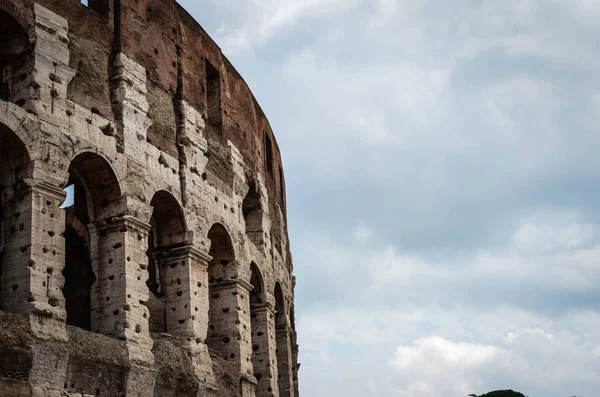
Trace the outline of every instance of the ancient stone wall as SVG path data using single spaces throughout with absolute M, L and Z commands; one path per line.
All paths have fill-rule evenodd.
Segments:
M 0 353 L 0 395 L 15 396 L 298 396 L 298 353 L 294 321 L 294 277 L 286 225 L 285 186 L 279 149 L 266 117 L 242 78 L 203 29 L 173 0 L 90 0 L 86 6 L 78 0 L 0 0 Z

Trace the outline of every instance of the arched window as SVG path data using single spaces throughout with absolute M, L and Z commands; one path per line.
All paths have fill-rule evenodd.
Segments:
M 0 100 L 9 101 L 22 105 L 29 98 L 30 94 L 31 73 L 33 66 L 32 46 L 29 40 L 27 32 L 13 17 L 6 12 L 0 10 L 0 41 Z
M 259 269 L 257 265 L 253 261 L 250 266 L 251 272 L 251 284 L 253 288 L 250 293 L 250 297 L 251 307 L 258 307 L 264 303 L 264 288 L 263 279 Z
M 167 313 L 168 302 L 176 299 L 178 288 L 182 282 L 181 278 L 174 277 L 169 254 L 172 249 L 180 246 L 186 242 L 186 228 L 182 210 L 177 201 L 171 194 L 165 191 L 158 191 L 152 200 L 153 214 L 150 222 L 151 226 L 148 243 L 148 277 L 147 285 L 150 291 L 150 299 L 146 304 L 150 313 L 149 325 L 151 332 L 160 333 L 171 333 L 170 318 Z
M 19 233 L 23 232 L 21 225 L 22 221 L 15 217 L 11 208 L 6 198 L 30 171 L 31 162 L 24 144 L 9 128 L 0 123 L 0 279 L 1 293 L 0 293 L 2 308 L 6 310 L 12 310 L 7 304 L 12 290 L 11 276 L 23 266 L 19 256 L 21 244 L 19 244 Z
M 110 287 L 97 286 L 94 292 L 92 288 L 98 276 L 99 269 L 94 269 L 93 260 L 99 263 L 102 256 L 107 254 L 101 248 L 100 240 L 104 238 L 103 233 L 97 233 L 94 226 L 97 222 L 107 219 L 117 208 L 121 202 L 121 193 L 117 178 L 108 162 L 100 156 L 94 153 L 87 152 L 79 155 L 73 160 L 70 166 L 69 189 L 72 195 L 67 197 L 65 212 L 65 266 L 63 272 L 65 279 L 63 290 L 67 315 L 67 324 L 88 330 L 94 330 L 92 310 L 100 311 L 104 300 L 109 301 L 111 297 Z

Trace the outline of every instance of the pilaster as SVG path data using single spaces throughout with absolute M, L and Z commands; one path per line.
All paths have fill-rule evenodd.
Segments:
M 33 333 L 39 338 L 48 339 L 66 340 L 65 322 L 66 316 L 62 291 L 64 280 L 62 273 L 64 265 L 65 244 L 62 236 L 64 229 L 64 212 L 60 207 L 66 196 L 62 189 L 47 182 L 29 179 L 14 187 L 6 189 L 3 193 L 3 200 L 5 224 L 4 233 L 5 250 L 3 259 L 1 299 L 3 310 L 20 314 L 29 314 Z
M 160 252 L 156 254 L 157 263 L 161 273 L 161 279 L 164 280 L 163 293 L 166 299 L 166 315 L 167 329 L 170 334 L 181 338 L 192 360 L 196 376 L 203 382 L 213 385 L 215 381 L 212 369 L 212 364 L 206 343 L 208 324 L 208 264 L 210 257 L 191 245 L 186 245 L 181 247 L 176 247 L 164 252 Z
M 291 347 L 290 332 L 288 326 L 284 325 L 285 326 L 278 326 L 276 330 L 277 350 L 278 379 L 279 391 L 280 397 L 294 397 L 294 390 L 293 381 Z
M 92 244 L 91 248 L 92 266 L 97 278 L 92 288 L 92 331 L 127 341 L 128 351 L 131 359 L 149 365 L 153 363 L 154 359 L 151 351 L 153 344 L 149 331 L 148 319 L 149 315 L 148 309 L 142 302 L 147 301 L 150 294 L 146 285 L 148 260 L 146 254 L 150 224 L 130 216 L 97 222 L 90 230 Z
M 148 115 L 149 105 L 147 99 L 146 72 L 145 68 L 123 53 L 120 53 L 115 56 L 114 62 L 115 74 L 113 78 L 115 83 L 115 100 L 116 112 L 122 122 L 122 139 L 125 152 L 134 158 L 144 158 L 144 145 L 140 142 L 146 142 L 147 138 L 147 132 L 152 122 Z
M 67 93 L 68 85 L 75 75 L 75 71 L 69 65 L 70 58 L 68 33 L 69 29 L 67 20 L 44 7 L 36 3 L 34 7 L 36 24 L 35 28 L 36 34 L 36 40 L 33 71 L 31 79 L 22 82 L 28 86 L 29 94 L 28 100 L 33 98 L 34 102 L 27 103 L 26 108 L 33 110 L 41 119 L 55 126 L 64 127 L 69 125 L 69 117 L 67 113 Z
M 250 379 L 253 378 L 251 358 L 252 356 L 250 328 L 250 312 L 249 291 L 253 288 L 248 282 L 238 279 L 230 279 L 220 283 L 216 282 L 210 285 L 210 299 L 209 326 L 207 342 L 209 346 L 216 350 L 220 356 L 236 365 L 240 372 Z
M 275 329 L 275 314 L 272 305 L 268 304 L 258 304 L 252 306 L 251 312 L 252 332 L 252 361 L 254 369 L 254 375 L 257 380 L 256 397 L 279 397 L 277 367 L 275 364 L 277 360 L 276 351 L 277 351 Z

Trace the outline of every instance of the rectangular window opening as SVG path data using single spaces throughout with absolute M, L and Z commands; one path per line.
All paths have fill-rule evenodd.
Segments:
M 81 0 L 81 3 L 86 6 L 98 13 L 104 16 L 108 16 L 109 14 L 110 9 L 109 0 Z
M 284 180 L 282 167 L 280 165 L 279 170 L 280 190 L 280 195 L 281 205 L 285 210 L 285 195 Z
M 217 69 L 207 60 L 206 63 L 206 80 L 207 102 L 207 120 L 208 124 L 215 126 L 221 125 L 222 121 L 221 91 L 221 86 L 220 75 Z
M 266 169 L 269 174 L 269 175 L 273 176 L 273 159 L 272 142 L 270 138 L 267 133 L 264 134 L 265 140 L 264 138 L 265 148 L 265 163 Z

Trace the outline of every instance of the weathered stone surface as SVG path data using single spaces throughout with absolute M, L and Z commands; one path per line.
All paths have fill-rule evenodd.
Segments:
M 88 0 L 88 7 L 75 0 L 0 0 L 0 247 L 0 395 L 36 397 L 142 396 L 298 397 L 298 351 L 293 312 L 294 282 L 287 234 L 284 181 L 280 154 L 268 121 L 244 81 L 203 29 L 173 0 Z

